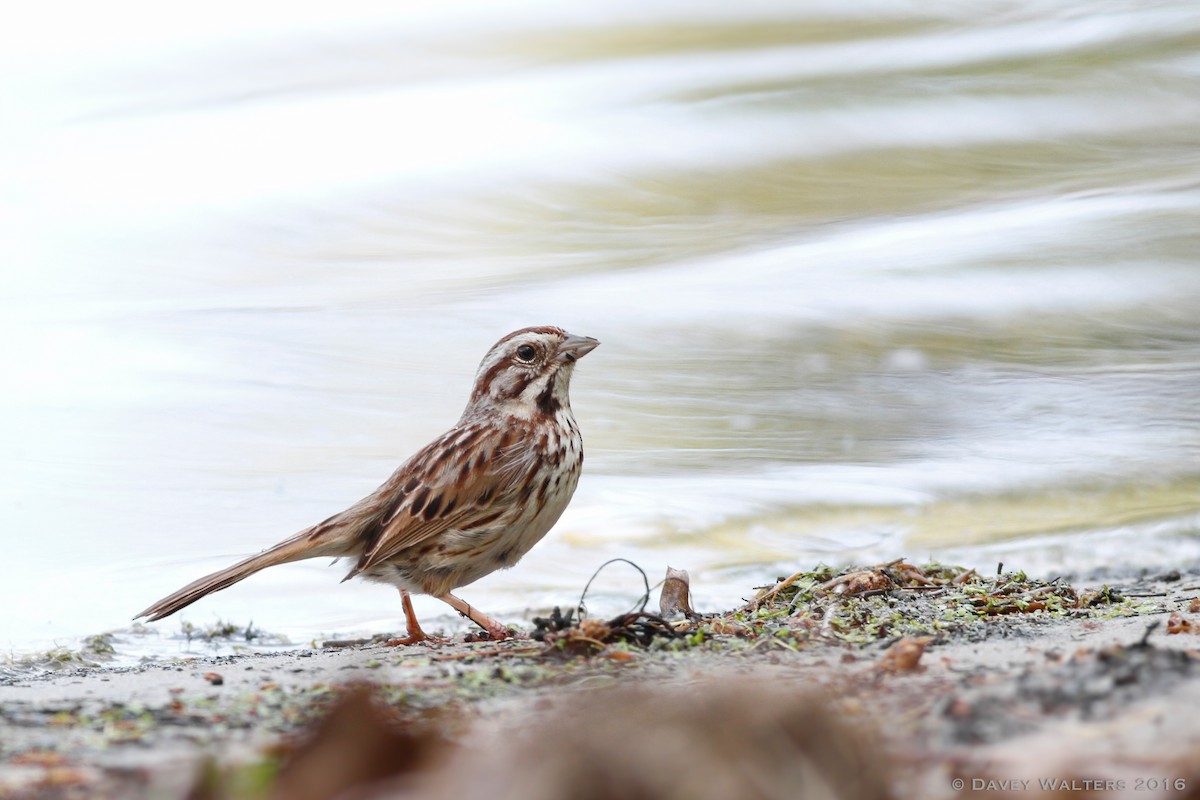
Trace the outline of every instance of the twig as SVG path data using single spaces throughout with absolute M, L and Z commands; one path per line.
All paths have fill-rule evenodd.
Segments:
M 779 637 L 775 636 L 759 638 L 750 648 L 750 651 L 777 646 L 798 654 L 800 651 L 796 646 L 789 644 Z
M 783 580 L 773 587 L 760 597 L 747 603 L 741 610 L 748 612 L 753 612 L 758 610 L 764 604 L 768 602 L 778 593 L 792 584 L 808 572 L 798 572 Z
M 1148 624 L 1145 632 L 1141 640 L 1136 646 L 1141 647 L 1148 647 L 1150 646 L 1148 641 L 1150 636 L 1161 624 L 1161 620 L 1157 620 Z
M 591 584 L 604 568 L 616 562 L 624 562 L 635 568 L 643 578 L 645 591 L 641 598 L 637 613 L 643 613 L 650 596 L 650 588 L 648 577 L 643 569 L 631 560 L 624 558 L 613 558 L 601 564 L 589 579 L 581 595 L 577 608 L 581 621 L 586 615 L 586 607 L 583 602 Z

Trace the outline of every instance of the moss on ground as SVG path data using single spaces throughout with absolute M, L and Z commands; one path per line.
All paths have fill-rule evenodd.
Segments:
M 1160 612 L 1160 605 L 1135 596 L 1125 596 L 1110 586 L 1084 593 L 1062 580 L 1035 580 L 1019 570 L 986 575 L 964 567 L 934 562 L 918 565 L 899 560 L 879 565 L 836 568 L 821 564 L 758 588 L 753 599 L 741 607 L 717 614 L 689 614 L 685 620 L 668 625 L 661 617 L 644 613 L 627 615 L 608 621 L 564 619 L 557 608 L 551 620 L 534 620 L 547 629 L 548 654 L 589 655 L 614 652 L 612 647 L 646 647 L 658 650 L 679 650 L 702 646 L 736 647 L 738 642 L 771 642 L 799 648 L 822 642 L 864 647 L 907 637 L 931 637 L 934 643 L 950 640 L 976 641 L 994 636 L 1019 636 L 1037 626 L 1069 618 L 1106 618 Z

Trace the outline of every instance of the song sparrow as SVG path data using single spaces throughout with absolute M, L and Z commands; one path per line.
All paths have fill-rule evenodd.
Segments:
M 497 569 L 511 567 L 548 532 L 564 511 L 578 483 L 583 461 L 582 439 L 570 407 L 568 389 L 575 361 L 599 345 L 596 339 L 572 335 L 557 327 L 532 327 L 509 334 L 494 345 L 480 363 L 467 407 L 456 425 L 403 463 L 382 486 L 353 506 L 233 566 L 197 580 L 136 615 L 156 621 L 270 566 L 315 557 L 357 557 L 345 580 L 355 577 L 394 585 L 400 589 L 408 636 L 389 643 L 410 644 L 426 639 L 413 610 L 409 593 L 428 594 L 444 601 L 499 640 L 509 635 L 506 627 L 452 594 L 451 590 L 471 583 Z

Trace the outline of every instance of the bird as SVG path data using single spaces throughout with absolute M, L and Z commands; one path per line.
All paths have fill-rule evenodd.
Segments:
M 466 408 L 455 425 L 402 463 L 380 487 L 350 507 L 234 565 L 198 579 L 146 608 L 133 619 L 159 620 L 271 566 L 318 557 L 351 558 L 355 562 L 343 581 L 355 578 L 394 585 L 400 592 L 407 636 L 387 641 L 392 645 L 409 645 L 428 640 L 413 610 L 411 594 L 426 594 L 441 600 L 485 630 L 492 641 L 511 636 L 508 627 L 457 597 L 452 591 L 517 562 L 556 524 L 578 486 L 584 458 L 582 438 L 569 402 L 569 383 L 577 361 L 600 344 L 595 338 L 570 334 L 556 326 L 537 326 L 510 332 L 489 349 L 477 369 Z

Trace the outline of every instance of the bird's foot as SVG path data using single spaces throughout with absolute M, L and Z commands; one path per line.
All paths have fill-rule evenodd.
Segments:
M 409 593 L 401 588 L 402 606 L 405 617 L 406 637 L 387 640 L 384 644 L 391 647 L 415 645 L 423 642 L 442 643 L 449 641 L 448 639 L 428 636 L 422 629 L 414 611 Z
M 402 638 L 396 638 L 390 639 L 383 643 L 385 646 L 392 647 L 413 645 L 430 640 L 427 636 L 422 633 L 421 635 L 408 635 Z
M 411 633 L 401 638 L 390 639 L 384 642 L 384 646 L 392 647 L 413 645 L 425 642 L 432 644 L 446 643 L 451 640 L 446 638 L 430 636 L 418 629 L 415 633 Z

